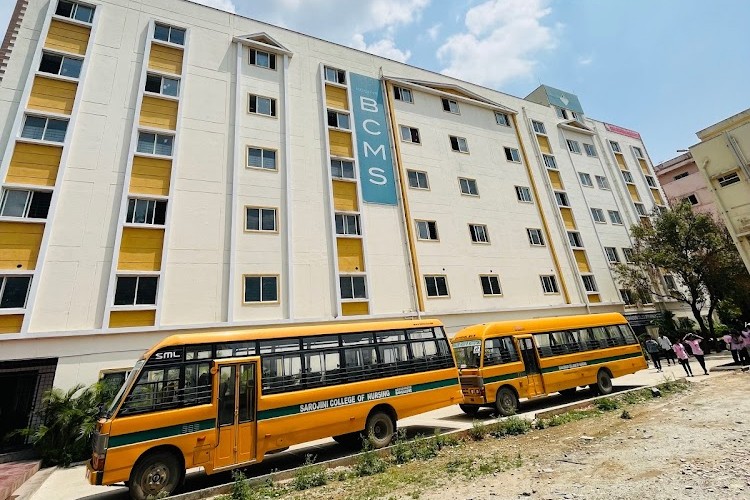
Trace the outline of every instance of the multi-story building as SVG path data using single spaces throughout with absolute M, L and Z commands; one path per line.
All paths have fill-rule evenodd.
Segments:
M 637 132 L 587 118 L 577 96 L 543 85 L 523 99 L 183 0 L 18 1 L 5 45 L 0 87 L 2 201 L 0 207 L 0 376 L 18 408 L 29 409 L 45 388 L 92 382 L 108 371 L 125 371 L 146 348 L 173 331 L 418 316 L 440 317 L 451 332 L 462 326 L 494 319 L 615 311 L 632 313 L 633 325 L 644 325 L 653 306 L 617 284 L 610 265 L 629 260 L 631 244 L 628 227 L 665 203 L 643 143 Z
M 697 135 L 701 142 L 689 148 L 697 167 L 702 173 L 707 186 L 746 266 L 750 271 L 750 108 L 698 132 Z
M 691 154 L 687 152 L 676 157 L 654 166 L 654 170 L 661 186 L 667 198 L 668 203 L 687 201 L 692 205 L 694 211 L 711 214 L 715 218 L 719 219 L 719 212 L 716 207 L 713 196 L 709 189 L 704 177 L 700 172 Z

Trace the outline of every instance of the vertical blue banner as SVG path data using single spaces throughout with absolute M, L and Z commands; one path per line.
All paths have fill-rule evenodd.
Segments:
M 391 151 L 391 145 L 385 111 L 383 90 L 380 80 L 357 74 L 349 73 L 352 95 L 353 117 L 357 141 L 356 147 L 363 201 L 376 204 L 396 205 L 397 201 L 395 181 Z

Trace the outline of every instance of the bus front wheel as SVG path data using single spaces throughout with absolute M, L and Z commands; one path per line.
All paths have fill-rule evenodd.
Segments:
M 510 416 L 517 413 L 519 402 L 516 393 L 508 387 L 501 387 L 497 393 L 495 404 L 497 412 L 500 416 Z
M 383 448 L 389 445 L 395 432 L 395 423 L 390 415 L 381 411 L 377 411 L 368 417 L 365 430 L 366 437 L 368 438 L 375 449 Z
M 181 483 L 185 472 L 174 454 L 167 451 L 161 451 L 149 454 L 139 460 L 132 472 L 129 483 L 130 495 L 135 500 L 145 500 L 150 497 L 154 498 L 160 495 L 171 495 Z
M 611 377 L 608 371 L 604 370 L 600 370 L 597 374 L 596 384 L 592 388 L 600 395 L 606 395 L 612 393 L 613 387 Z
M 466 414 L 470 416 L 475 416 L 478 412 L 480 407 L 478 405 L 468 404 L 459 404 L 460 409 Z

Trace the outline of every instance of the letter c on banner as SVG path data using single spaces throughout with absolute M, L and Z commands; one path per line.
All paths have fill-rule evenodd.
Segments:
M 362 126 L 364 129 L 368 134 L 376 136 L 381 134 L 382 133 L 378 130 L 376 131 L 372 131 L 368 128 L 368 124 L 373 123 L 379 127 L 380 123 L 375 120 L 371 119 L 367 119 L 362 122 Z

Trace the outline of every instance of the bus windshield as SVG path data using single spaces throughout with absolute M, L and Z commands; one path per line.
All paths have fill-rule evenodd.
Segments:
M 145 363 L 145 360 L 139 360 L 131 371 L 128 377 L 118 391 L 109 407 L 106 412 L 105 417 L 110 418 L 122 399 L 126 390 L 131 384 L 138 375 L 141 369 Z
M 454 343 L 453 347 L 459 369 L 468 368 L 479 368 L 481 359 L 481 340 L 469 340 Z

